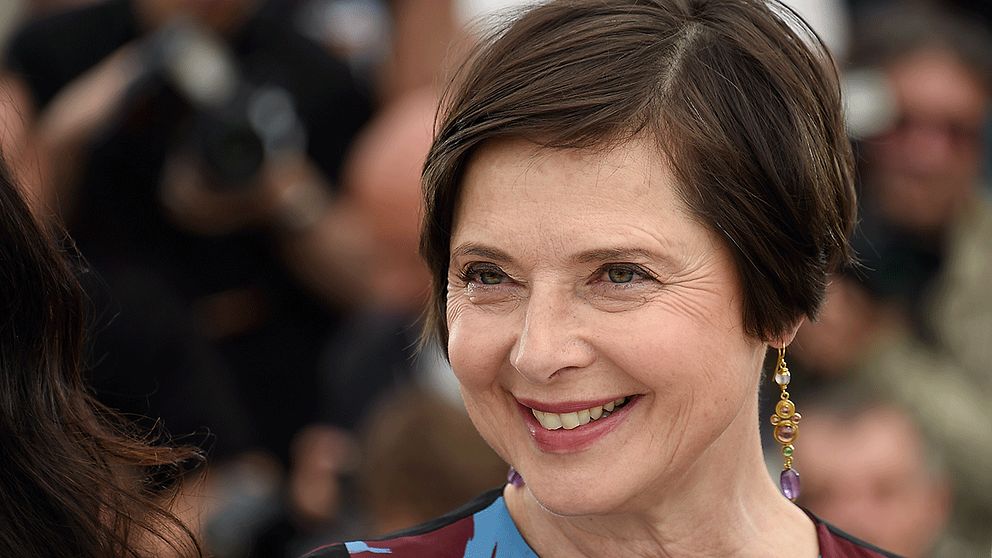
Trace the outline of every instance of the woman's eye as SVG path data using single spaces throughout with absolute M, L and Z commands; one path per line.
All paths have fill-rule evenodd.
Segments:
M 613 283 L 622 284 L 631 282 L 635 279 L 636 275 L 634 270 L 626 268 L 614 267 L 607 270 L 607 278 Z
M 501 273 L 494 271 L 482 271 L 477 273 L 477 277 L 479 282 L 485 285 L 496 285 L 502 283 L 503 279 L 503 275 Z
M 459 273 L 459 278 L 465 283 L 469 285 L 474 284 L 482 286 L 497 286 L 506 282 L 507 276 L 502 270 L 497 267 L 490 265 L 469 265 Z

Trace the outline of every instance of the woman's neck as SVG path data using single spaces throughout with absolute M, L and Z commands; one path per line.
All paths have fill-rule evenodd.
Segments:
M 507 486 L 504 493 L 511 516 L 527 542 L 543 558 L 583 556 L 677 558 L 722 556 L 740 558 L 789 555 L 801 558 L 817 558 L 818 548 L 815 526 L 802 511 L 779 494 L 765 467 L 758 440 L 757 423 L 753 416 L 738 419 L 685 474 L 660 486 L 649 488 L 622 512 L 570 517 L 556 515 L 543 508 L 526 487 Z

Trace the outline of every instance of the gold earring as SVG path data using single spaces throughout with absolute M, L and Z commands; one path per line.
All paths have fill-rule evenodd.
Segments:
M 787 388 L 791 380 L 791 375 L 785 360 L 785 345 L 778 349 L 778 357 L 773 380 L 781 389 L 780 399 L 775 406 L 775 414 L 771 416 L 770 421 L 774 428 L 773 435 L 776 441 L 780 444 L 784 462 L 780 478 L 780 485 L 782 493 L 791 501 L 795 501 L 800 493 L 799 473 L 793 468 L 794 443 L 798 436 L 798 422 L 802 417 L 796 410 L 795 404 L 790 400 L 790 395 Z

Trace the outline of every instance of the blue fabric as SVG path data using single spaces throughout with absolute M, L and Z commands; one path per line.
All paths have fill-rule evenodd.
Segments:
M 504 498 L 500 497 L 489 506 L 473 515 L 474 527 L 474 534 L 466 546 L 464 558 L 538 558 L 535 552 L 529 547 L 516 527 L 508 511 Z
M 354 554 L 364 552 L 375 554 L 392 554 L 391 550 L 387 548 L 382 548 L 370 547 L 367 543 L 360 541 L 351 542 L 345 543 L 345 546 L 349 554 Z

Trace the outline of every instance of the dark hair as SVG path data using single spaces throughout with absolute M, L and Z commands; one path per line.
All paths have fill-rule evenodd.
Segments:
M 161 476 L 198 455 L 191 449 L 148 446 L 128 433 L 124 421 L 94 401 L 85 388 L 81 371 L 85 310 L 81 290 L 72 266 L 47 231 L 37 224 L 0 158 L 0 410 L 0 547 L 19 556 L 93 558 L 151 556 L 151 544 L 164 544 L 182 556 L 202 554 L 191 532 L 160 503 L 166 495 L 159 492 Z
M 659 141 L 659 155 L 668 158 L 678 180 L 679 194 L 696 215 L 723 238 L 733 253 L 743 287 L 743 321 L 748 334 L 768 340 L 790 329 L 803 315 L 814 317 L 824 295 L 828 273 L 852 260 L 848 240 L 855 221 L 852 153 L 844 128 L 836 70 L 822 42 L 794 12 L 779 3 L 762 0 L 557 0 L 534 8 L 484 42 L 462 69 L 444 98 L 437 133 L 423 172 L 426 212 L 420 247 L 434 280 L 427 327 L 446 345 L 446 286 L 452 225 L 463 170 L 477 148 L 496 138 L 514 137 L 528 139 L 550 149 L 610 147 L 647 133 Z

